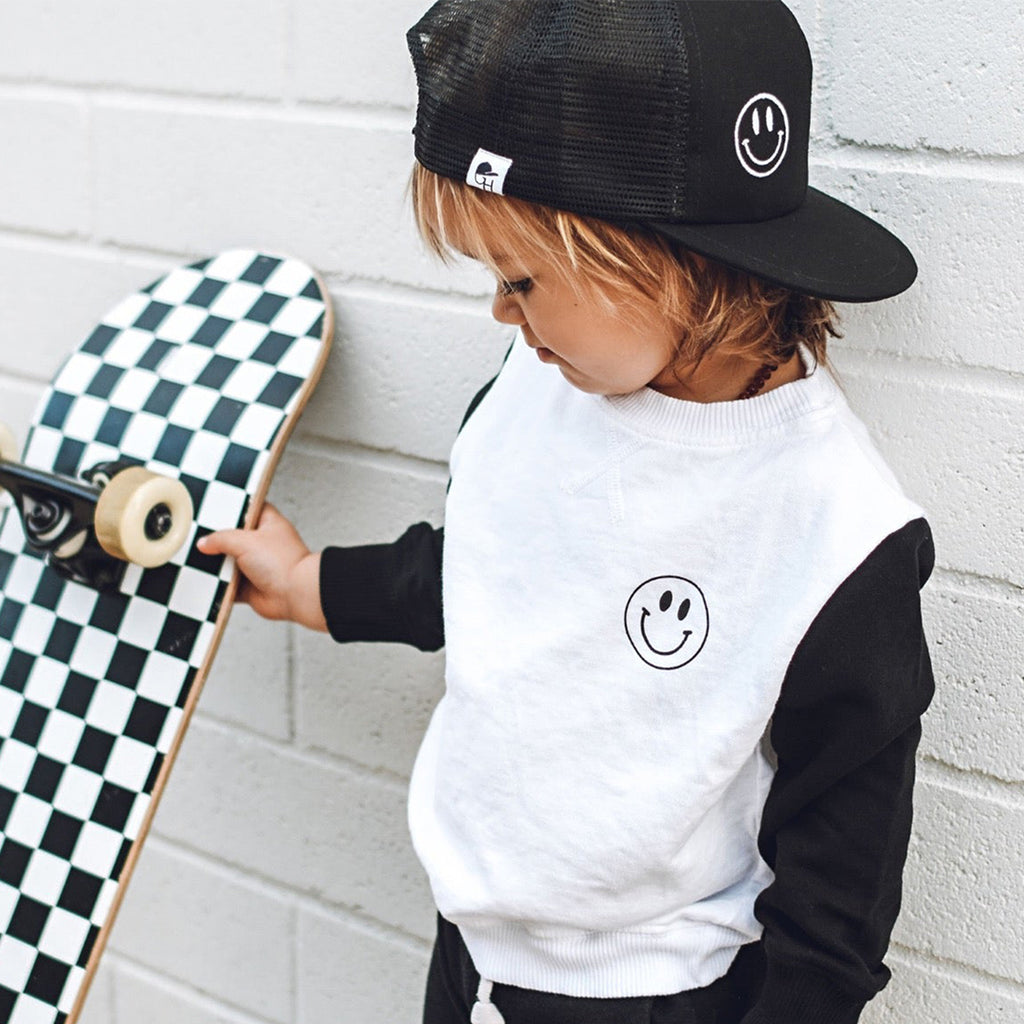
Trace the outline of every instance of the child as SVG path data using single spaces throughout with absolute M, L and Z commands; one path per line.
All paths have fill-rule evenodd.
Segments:
M 339 641 L 382 640 L 446 649 L 447 687 L 422 744 L 410 786 L 410 828 L 441 912 L 423 1019 L 429 1024 L 669 1024 L 851 1024 L 889 977 L 882 960 L 899 906 L 920 720 L 933 691 L 917 596 L 934 562 L 923 512 L 904 496 L 827 371 L 826 340 L 836 333 L 832 300 L 873 301 L 904 291 L 917 273 L 911 254 L 881 226 L 807 186 L 811 62 L 798 24 L 779 0 L 441 0 L 408 34 L 419 83 L 413 199 L 421 232 L 435 251 L 462 250 L 496 273 L 495 318 L 520 329 L 501 372 L 475 400 L 453 449 L 444 531 L 419 523 L 394 543 L 310 553 L 290 524 L 268 505 L 256 531 L 214 534 L 204 549 L 234 555 L 247 581 L 243 592 L 258 613 L 328 630 Z

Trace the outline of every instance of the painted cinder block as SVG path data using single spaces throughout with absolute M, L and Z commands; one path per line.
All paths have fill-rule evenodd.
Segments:
M 291 721 L 290 650 L 288 630 L 284 623 L 272 623 L 261 620 L 247 606 L 235 605 L 213 667 L 203 689 L 199 705 L 202 714 L 281 741 L 289 741 L 292 731 Z
M 197 719 L 191 726 L 163 800 L 156 826 L 161 836 L 195 847 L 221 861 L 333 906 L 349 908 L 411 934 L 425 936 L 434 925 L 426 881 L 412 851 L 406 827 L 405 787 L 325 758 L 306 755 Z
M 4 154 L 0 162 L 0 227 L 59 236 L 70 236 L 87 232 L 89 223 L 88 123 L 84 104 L 73 101 L 3 97 L 0 101 L 0 136 Z
M 984 1024 L 1020 1024 L 1024 1019 L 1024 992 L 1008 985 L 993 982 L 957 968 L 955 975 L 948 964 L 917 963 L 899 951 L 886 958 L 894 976 L 889 986 L 869 1004 L 861 1019 L 861 1024 Z
M 880 303 L 840 306 L 845 337 L 832 344 L 838 349 L 857 348 L 939 360 L 956 365 L 971 365 L 1024 373 L 1024 288 L 1017 270 L 1024 237 L 1024 181 L 941 175 L 930 172 L 884 172 L 832 165 L 814 166 L 811 179 L 822 190 L 879 219 L 911 248 L 919 265 L 919 278 L 908 292 Z
M 831 103 L 834 132 L 841 138 L 861 143 L 1006 155 L 1024 153 L 1024 120 L 1020 115 L 1020 98 L 1024 91 L 1024 64 L 1020 59 L 1019 41 L 1024 37 L 1024 6 L 990 0 L 968 6 L 917 0 L 884 5 L 835 0 L 824 5 L 826 34 L 833 41 L 831 57 L 833 72 Z
M 20 450 L 24 445 L 30 424 L 42 393 L 42 386 L 18 381 L 7 381 L 0 375 L 0 420 L 10 428 L 15 434 Z
M 443 654 L 425 654 L 402 644 L 335 644 L 329 637 L 299 629 L 295 632 L 295 721 L 297 743 L 407 777 L 431 713 L 443 689 Z M 330 490 L 343 508 L 331 515 L 323 496 L 313 499 L 324 506 L 325 516 L 317 516 L 314 503 L 311 518 L 331 524 L 318 533 L 333 533 L 326 542 L 340 545 L 385 542 L 395 539 L 414 521 L 442 524 L 445 478 L 441 470 L 424 475 L 399 471 L 387 461 L 347 457 L 334 461 L 305 457 L 294 462 L 292 472 L 308 480 L 331 480 Z
M 446 477 L 444 467 L 402 462 L 379 454 L 352 452 L 322 454 L 306 448 L 299 441 L 288 452 L 275 478 L 270 497 L 277 507 L 296 524 L 308 546 L 317 551 L 328 544 L 374 543 L 392 540 L 412 522 L 426 520 L 441 525 Z
M 303 911 L 299 918 L 298 966 L 300 1011 L 295 1024 L 368 1024 L 372 1022 L 410 1023 L 420 1019 L 428 958 L 426 951 L 411 948 L 408 940 L 394 941 L 385 933 L 366 929 L 353 922 L 330 916 Z
M 114 1014 L 115 970 L 110 957 L 102 962 L 91 985 L 86 1003 L 79 1019 L 79 1024 L 108 1024 L 115 1019 Z
M 198 113 L 138 108 L 98 103 L 94 123 L 96 175 L 96 235 L 107 243 L 203 254 L 242 244 L 298 255 L 322 271 L 413 284 L 436 283 L 441 277 L 415 238 L 405 193 L 412 157 L 412 139 L 408 132 L 350 126 L 327 117 L 289 112 Z
M 294 911 L 287 901 L 229 869 L 178 853 L 150 836 L 142 854 L 111 936 L 111 950 L 270 1021 L 289 1022 L 294 980 L 289 950 L 294 939 Z M 196 841 L 203 829 L 202 818 L 195 816 L 190 839 Z
M 1024 918 L 1011 910 L 1024 903 L 1024 881 L 1020 869 L 1020 837 L 1024 828 L 1024 809 L 1018 800 L 1002 800 L 996 792 L 987 795 L 982 784 L 953 785 L 940 778 L 937 771 L 922 772 L 915 793 L 915 822 L 905 873 L 904 906 L 893 936 L 898 943 L 937 958 L 967 965 L 991 976 L 1020 984 L 1024 981 Z
M 102 316 L 126 295 L 150 282 L 167 270 L 171 262 L 74 247 L 62 247 L 9 237 L 0 243 L 0 279 L 3 283 L 4 302 L 0 308 L 0 370 L 48 382 L 72 349 L 85 339 Z
M 936 675 L 936 696 L 925 720 L 922 752 L 962 770 L 981 773 L 1014 783 L 1024 782 L 1024 672 L 1020 661 L 1021 639 L 1024 635 L 1024 604 L 1018 591 L 971 584 L 940 584 L 927 587 L 924 598 L 932 659 Z
M 947 568 L 987 576 L 1019 586 L 1024 580 L 1024 525 L 1019 514 L 1019 497 L 1024 491 L 1024 449 L 1020 427 L 1024 419 L 1024 397 L 1009 389 L 974 388 L 945 376 L 939 381 L 915 378 L 912 370 L 890 360 L 837 359 L 851 404 L 867 423 L 885 457 L 908 494 L 925 508 L 934 531 L 938 563 Z
M 144 976 L 126 962 L 118 965 L 115 992 L 115 1011 L 117 1015 L 105 1019 L 105 1024 L 124 1021 L 130 1024 L 143 1021 L 147 1024 L 251 1024 L 256 1024 L 261 1019 L 222 1006 L 209 998 L 190 991 L 183 984 L 171 985 L 154 972 L 148 970 Z
M 406 645 L 348 644 L 340 648 L 329 639 L 302 632 L 296 640 L 297 701 L 296 724 L 299 743 L 360 762 L 373 770 L 382 769 L 408 777 L 432 711 L 443 692 L 444 664 L 443 654 L 424 654 Z
M 335 297 L 338 324 L 336 345 L 325 373 L 321 391 L 331 399 L 317 402 L 315 419 L 317 433 L 333 439 L 445 462 L 470 399 L 499 369 L 514 332 L 492 320 L 486 299 L 447 306 L 443 298 L 418 300 L 403 295 L 352 293 L 342 289 Z
M 324 102 L 410 108 L 415 102 L 416 92 L 411 60 L 405 42 L 405 34 L 427 7 L 427 0 L 380 0 L 373 4 L 336 3 L 329 0 L 304 0 L 295 5 L 294 51 L 295 91 L 301 98 Z
M 53 0 L 44 4 L 28 4 L 19 8 L 16 16 L 5 18 L 0 40 L 0 77 L 48 82 L 127 87 L 139 89 L 205 94 L 274 97 L 284 89 L 288 6 L 285 0 L 224 0 L 212 4 L 201 0 L 177 0 L 172 4 L 136 4 L 127 9 L 115 0 L 92 0 L 87 6 L 71 0 Z

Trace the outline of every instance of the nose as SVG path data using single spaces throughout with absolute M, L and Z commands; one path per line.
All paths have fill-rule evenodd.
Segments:
M 499 284 L 492 302 L 492 317 L 498 322 L 516 326 L 522 326 L 526 324 L 526 319 L 515 294 L 505 296 Z

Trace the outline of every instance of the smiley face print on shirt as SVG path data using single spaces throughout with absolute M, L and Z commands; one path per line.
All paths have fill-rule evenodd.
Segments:
M 709 625 L 707 604 L 701 589 L 690 580 L 677 576 L 661 576 L 647 580 L 634 590 L 627 603 L 624 616 L 626 634 L 635 651 L 645 663 L 654 668 L 668 670 L 682 667 L 698 656 L 707 638 Z
M 787 111 L 779 99 L 767 92 L 755 95 L 743 107 L 737 119 L 734 132 L 736 152 L 742 168 L 755 177 L 767 177 L 774 173 L 782 163 L 788 150 L 789 136 L 789 121 Z

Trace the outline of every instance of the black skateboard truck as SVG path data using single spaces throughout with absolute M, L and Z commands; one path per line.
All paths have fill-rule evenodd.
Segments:
M 129 562 L 148 568 L 165 564 L 176 554 L 188 536 L 195 516 L 189 490 L 178 480 L 156 474 L 133 462 L 117 461 L 100 463 L 74 478 L 26 466 L 15 458 L 16 446 L 10 431 L 0 426 L 0 488 L 9 492 L 22 521 L 28 547 L 44 556 L 60 575 L 100 590 L 118 588 Z

